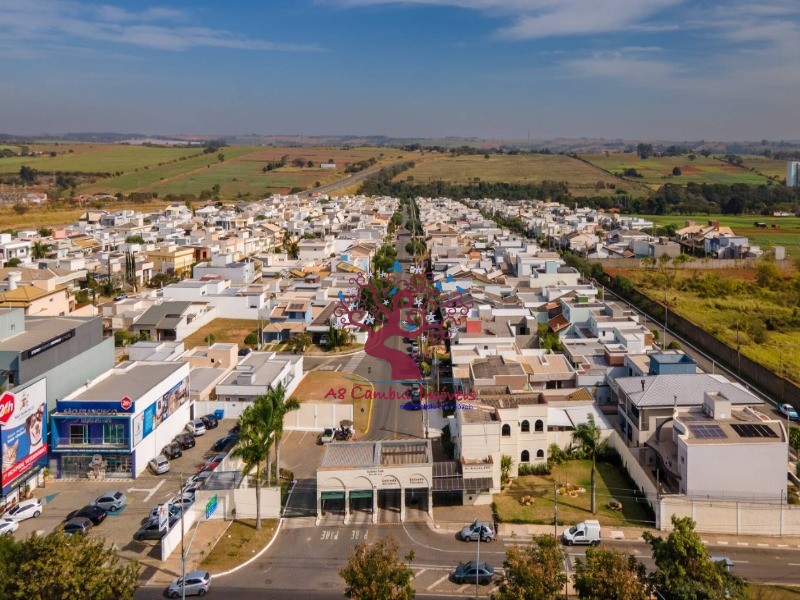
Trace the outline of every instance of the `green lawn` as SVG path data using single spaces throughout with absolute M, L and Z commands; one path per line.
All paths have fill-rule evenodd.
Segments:
M 634 168 L 644 177 L 630 179 L 657 188 L 666 183 L 684 184 L 689 182 L 731 184 L 737 183 L 756 184 L 765 184 L 769 179 L 747 169 L 735 166 L 710 156 L 706 158 L 698 155 L 694 161 L 689 160 L 688 156 L 668 157 L 653 157 L 642 160 L 634 153 L 606 153 L 602 154 L 586 154 L 581 157 L 608 172 L 621 175 L 625 169 Z M 682 175 L 673 177 L 672 172 L 675 167 L 681 168 Z
M 208 555 L 203 559 L 200 566 L 213 572 L 225 571 L 241 564 L 251 558 L 268 544 L 273 537 L 278 523 L 278 519 L 262 519 L 262 530 L 255 530 L 255 520 L 234 521 Z
M 64 147 L 47 146 L 47 147 L 30 146 L 31 150 L 47 152 L 51 150 L 59 153 L 55 158 L 48 155 L 32 157 L 12 157 L 0 159 L 0 173 L 16 173 L 23 164 L 45 172 L 59 171 L 78 172 L 104 172 L 130 171 L 136 168 L 152 167 L 185 156 L 201 153 L 202 148 L 169 148 L 119 145 L 113 144 L 88 144 L 80 147 L 80 151 L 68 153 Z
M 553 524 L 554 496 L 554 483 L 576 485 L 584 488 L 586 492 L 573 497 L 558 494 L 558 512 L 560 524 L 576 523 L 591 518 L 597 518 L 604 525 L 644 527 L 653 525 L 648 505 L 638 502 L 633 495 L 634 485 L 623 471 L 607 463 L 597 463 L 597 514 L 593 516 L 590 509 L 591 462 L 575 460 L 555 467 L 550 476 L 525 476 L 515 479 L 509 488 L 494 497 L 498 516 L 502 522 Z M 607 507 L 612 498 L 622 502 L 623 511 L 612 511 Z M 531 506 L 525 506 L 519 502 L 523 496 L 531 496 L 535 498 Z
M 399 175 L 396 180 L 406 180 L 410 175 L 416 183 L 438 180 L 461 184 L 471 182 L 476 177 L 485 182 L 538 183 L 544 180 L 567 181 L 573 194 L 582 195 L 610 194 L 615 192 L 610 186 L 634 192 L 635 186 L 610 175 L 583 162 L 567 156 L 539 154 L 519 155 L 491 154 L 487 160 L 483 155 L 466 155 L 453 157 L 448 155 L 429 155 L 414 159 L 417 163 L 414 168 Z M 601 186 L 595 187 L 598 182 L 606 185 L 605 189 Z

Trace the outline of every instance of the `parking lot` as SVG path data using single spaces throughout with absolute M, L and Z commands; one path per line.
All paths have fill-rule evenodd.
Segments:
M 88 480 L 49 480 L 46 487 L 35 490 L 35 495 L 42 500 L 44 507 L 40 517 L 23 521 L 14 535 L 21 538 L 36 533 L 47 534 L 62 526 L 68 513 L 84 507 L 99 496 L 112 491 L 122 491 L 127 497 L 127 504 L 117 512 L 109 512 L 107 518 L 90 532 L 91 536 L 104 538 L 108 544 L 115 544 L 123 558 L 136 559 L 142 562 L 142 574 L 145 578 L 153 568 L 146 563 L 160 563 L 160 549 L 157 541 L 133 541 L 133 535 L 148 518 L 153 507 L 166 501 L 179 492 L 181 476 L 185 479 L 198 471 L 208 458 L 218 453 L 210 449 L 214 442 L 226 435 L 235 424 L 235 420 L 222 420 L 218 427 L 197 438 L 195 447 L 185 450 L 182 457 L 170 461 L 170 471 L 158 477 L 148 469 L 135 479 L 92 481 Z

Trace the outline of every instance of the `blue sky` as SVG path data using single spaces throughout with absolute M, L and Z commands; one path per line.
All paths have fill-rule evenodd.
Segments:
M 450 135 L 495 138 L 614 137 L 645 139 L 799 139 L 800 131 L 800 0 L 299 0 L 143 2 L 108 4 L 82 1 L 0 0 L 0 132 L 20 133 L 98 131 L 187 134 L 279 133 L 290 134 L 375 134 L 430 137 Z

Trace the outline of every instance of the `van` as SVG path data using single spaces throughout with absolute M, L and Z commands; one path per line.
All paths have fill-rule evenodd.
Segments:
M 562 541 L 565 545 L 570 546 L 578 544 L 597 546 L 601 540 L 601 528 L 598 520 L 587 520 L 576 525 L 563 532 L 562 537 Z

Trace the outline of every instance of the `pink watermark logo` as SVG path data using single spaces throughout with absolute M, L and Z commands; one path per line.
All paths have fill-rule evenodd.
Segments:
M 407 276 L 397 260 L 391 270 L 376 274 L 364 273 L 350 279 L 351 286 L 346 293 L 339 292 L 339 301 L 334 309 L 334 327 L 354 327 L 366 332 L 368 336 L 365 346 L 366 355 L 386 361 L 391 367 L 391 379 L 396 382 L 421 379 L 422 374 L 415 358 L 425 360 L 430 349 L 457 335 L 459 325 L 468 315 L 473 305 L 465 290 L 459 287 L 452 291 L 445 291 L 441 283 L 431 281 L 422 266 L 411 265 Z M 396 337 L 410 338 L 419 344 L 419 355 L 412 357 L 403 351 L 388 346 L 387 342 Z M 447 283 L 453 279 L 448 276 Z

